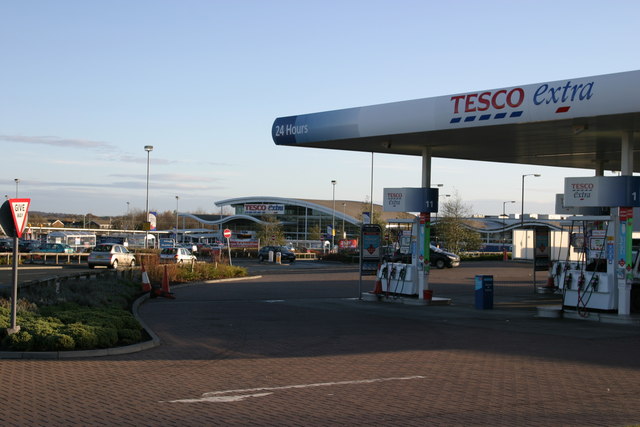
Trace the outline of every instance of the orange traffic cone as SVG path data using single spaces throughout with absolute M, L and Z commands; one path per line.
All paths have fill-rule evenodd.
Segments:
M 377 278 L 374 289 L 374 290 L 370 292 L 373 294 L 382 294 L 383 292 L 382 287 L 382 283 L 380 279 L 381 278 Z
M 152 287 L 150 282 L 149 277 L 144 267 L 144 263 L 141 263 L 142 284 L 142 290 L 143 292 L 147 292 L 151 291 Z
M 382 284 L 380 276 L 380 269 L 381 265 L 379 263 L 378 266 L 378 272 L 376 275 L 376 280 L 374 290 L 369 293 L 376 294 L 382 294 L 383 292 L 382 288 Z
M 164 268 L 164 270 L 162 282 L 162 291 L 168 293 L 170 293 L 169 284 L 169 280 L 168 275 L 167 266 L 165 263 Z

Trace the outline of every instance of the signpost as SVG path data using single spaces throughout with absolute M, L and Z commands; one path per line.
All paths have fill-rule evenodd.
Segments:
M 11 324 L 7 331 L 8 334 L 16 333 L 21 329 L 16 323 L 17 303 L 18 275 L 19 237 L 21 237 L 27 221 L 30 199 L 8 199 L 0 208 L 0 223 L 3 229 L 8 236 L 13 238 L 13 258 L 12 262 L 13 280 L 11 314 Z
M 232 233 L 230 229 L 224 229 L 223 234 L 224 238 L 226 238 L 228 250 L 229 260 L 229 264 L 232 265 L 231 255 L 230 246 L 230 240 L 229 240 L 232 235 Z
M 381 227 L 376 224 L 363 224 L 361 230 L 360 262 L 359 298 L 362 299 L 362 275 L 376 275 L 382 256 L 382 238 Z

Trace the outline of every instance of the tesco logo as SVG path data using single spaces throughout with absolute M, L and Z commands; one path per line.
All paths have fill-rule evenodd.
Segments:
M 508 91 L 504 89 L 463 95 L 452 96 L 450 100 L 454 102 L 454 114 L 475 112 L 478 111 L 485 111 L 491 108 L 499 110 L 507 107 L 516 108 L 520 106 L 524 101 L 525 97 L 525 91 L 521 88 L 515 88 Z

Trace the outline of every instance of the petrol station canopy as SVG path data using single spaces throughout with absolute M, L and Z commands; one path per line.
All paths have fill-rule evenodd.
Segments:
M 621 158 L 632 153 L 633 171 L 640 171 L 640 155 L 636 150 L 637 142 L 633 135 L 640 130 L 640 70 L 620 73 L 571 79 L 398 102 L 277 118 L 272 126 L 272 138 L 277 145 L 424 156 L 482 161 L 619 171 L 624 169 Z M 624 140 L 628 146 L 622 149 Z

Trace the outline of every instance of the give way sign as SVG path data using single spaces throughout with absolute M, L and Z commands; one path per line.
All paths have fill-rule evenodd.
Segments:
M 17 236 L 19 238 L 21 237 L 25 227 L 28 215 L 28 211 L 30 203 L 30 199 L 10 199 L 9 202 Z

